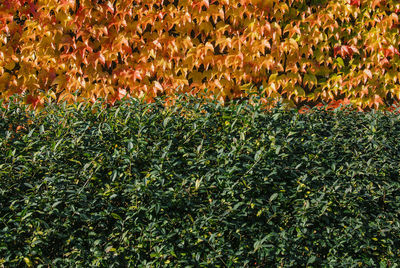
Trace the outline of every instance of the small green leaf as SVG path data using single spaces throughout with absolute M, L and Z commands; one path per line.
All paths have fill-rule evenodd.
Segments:
M 115 213 L 111 213 L 111 215 L 114 219 L 121 220 L 123 219 L 119 216 L 119 215 Z
M 278 197 L 278 193 L 275 193 L 271 195 L 269 199 L 270 203 L 271 202 L 277 198 Z
M 128 147 L 128 151 L 131 151 L 133 148 L 133 144 L 130 140 L 128 143 L 127 149 Z
M 312 256 L 308 259 L 307 264 L 311 264 L 315 262 L 316 258 L 315 256 Z
M 171 120 L 171 117 L 168 117 L 164 119 L 163 122 L 163 127 L 165 128 L 170 120 Z
M 261 149 L 257 151 L 254 158 L 254 159 L 257 163 L 261 158 L 263 150 Z
M 279 145 L 277 145 L 275 151 L 276 154 L 278 155 L 281 149 L 281 146 Z

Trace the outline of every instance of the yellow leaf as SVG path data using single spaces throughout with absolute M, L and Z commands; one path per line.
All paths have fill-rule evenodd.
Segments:
M 205 21 L 201 23 L 199 27 L 199 31 L 202 32 L 209 33 L 215 30 L 214 29 L 214 28 L 211 23 L 207 21 L 207 22 Z
M 247 83 L 245 84 L 240 86 L 240 88 L 241 90 L 246 92 L 250 91 L 253 86 L 253 84 L 251 83 Z
M 232 47 L 232 43 L 231 45 L 232 39 L 230 38 L 220 37 L 222 38 L 218 38 L 215 43 L 216 47 L 218 44 L 220 47 L 220 51 L 223 51 L 227 45 L 230 49 Z
M 290 38 L 289 41 L 291 48 L 295 48 L 293 49 L 298 50 L 298 45 L 296 41 L 292 38 Z
M 315 75 L 311 74 L 305 74 L 303 79 L 304 85 L 310 84 L 309 85 L 313 86 L 317 84 L 317 79 Z
M 61 75 L 60 75 L 56 77 L 53 81 L 51 85 L 52 85 L 52 86 L 57 84 L 60 85 L 64 85 L 66 81 L 65 77 Z
M 294 91 L 296 96 L 301 97 L 305 97 L 305 92 L 303 88 L 298 85 L 296 85 Z
M 7 63 L 4 67 L 8 70 L 10 71 L 14 69 L 15 65 L 15 62 L 13 61 L 11 61 Z
M 28 267 L 33 267 L 33 265 L 31 261 L 28 257 L 24 257 L 24 261 Z
M 252 4 L 253 3 L 260 6 L 264 8 L 271 8 L 273 5 L 275 1 L 276 0 L 252 0 Z
M 194 83 L 195 82 L 201 82 L 203 78 L 203 74 L 200 72 L 193 70 L 195 71 L 193 71 L 189 74 L 188 79 L 192 79 Z
M 269 80 L 270 83 L 276 81 L 278 76 L 278 75 L 279 74 L 275 73 L 270 75 Z

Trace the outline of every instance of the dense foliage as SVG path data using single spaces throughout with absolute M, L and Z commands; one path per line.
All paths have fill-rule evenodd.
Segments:
M 25 96 L 25 102 L 38 107 L 49 98 L 53 100 L 86 101 L 100 97 L 105 98 L 111 103 L 125 96 L 144 97 L 150 100 L 157 96 L 166 95 L 173 98 L 177 92 L 190 92 L 195 94 L 207 88 L 212 96 L 225 100 L 244 97 L 254 88 L 262 88 L 267 97 L 282 98 L 287 102 L 298 107 L 305 104 L 335 101 L 349 103 L 361 108 L 384 107 L 400 100 L 400 43 L 399 24 L 400 4 L 398 0 L 197 0 L 96 0 L 12 0 L 0 2 L 0 99 L 17 93 Z
M 150 105 L 131 100 L 105 110 L 101 105 L 48 106 L 41 112 L 26 111 L 24 106 L 13 102 L 0 110 L 0 266 L 83 266 L 121 267 L 130 264 L 146 267 L 221 266 L 297 267 L 302 266 L 370 266 L 395 267 L 400 260 L 400 185 L 399 176 L 400 147 L 398 140 L 400 133 L 400 117 L 394 114 L 360 113 L 351 110 L 333 111 L 314 110 L 304 115 L 279 107 L 267 113 L 245 101 L 224 107 L 215 103 L 207 103 L 202 106 L 194 100 L 179 102 L 167 109 L 158 101 Z

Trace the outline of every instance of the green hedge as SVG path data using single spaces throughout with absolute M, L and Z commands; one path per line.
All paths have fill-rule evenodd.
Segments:
M 296 267 L 300 266 L 319 267 L 347 267 L 370 266 L 395 267 L 400 261 L 400 142 L 400 116 L 394 114 L 360 113 L 348 110 L 329 112 L 318 111 L 302 114 L 278 107 L 269 113 L 245 102 L 224 107 L 212 102 L 200 106 L 195 99 L 178 102 L 172 109 L 164 109 L 160 102 L 145 104 L 132 100 L 104 109 L 99 106 L 49 106 L 37 115 L 16 103 L 0 110 L 0 261 L 5 267 L 21 266 L 82 267 L 119 267 L 129 265 L 140 267 L 188 266 L 215 267 Z

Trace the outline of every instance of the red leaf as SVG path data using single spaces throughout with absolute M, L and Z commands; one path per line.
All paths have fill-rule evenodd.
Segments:
M 39 96 L 34 96 L 30 94 L 26 98 L 26 103 L 28 104 L 32 104 L 33 106 L 33 108 L 35 108 L 40 104 L 41 100 Z
M 335 48 L 334 46 L 334 57 L 336 57 L 340 50 L 340 46 L 336 46 Z
M 309 112 L 310 108 L 308 106 L 304 106 L 302 107 L 297 111 L 301 114 L 305 114 L 303 113 Z
M 37 8 L 35 4 L 32 2 L 29 3 L 30 8 L 31 9 L 29 9 L 34 18 L 37 18 L 38 14 L 37 12 Z
M 358 6 L 358 8 L 361 4 L 361 0 L 350 0 L 350 5 L 354 6 Z
M 350 100 L 347 98 L 346 98 L 342 100 L 331 101 L 328 106 L 328 109 L 335 109 L 340 107 L 341 105 L 344 106 L 351 104 Z
M 338 53 L 342 58 L 346 58 L 348 56 L 352 57 L 354 53 L 354 52 L 359 53 L 358 49 L 355 47 L 354 46 L 342 45 L 343 46 L 338 46 L 334 47 L 334 56 L 336 57 Z
M 394 56 L 394 54 L 400 55 L 399 51 L 394 47 L 393 46 L 392 44 L 389 48 L 385 49 L 384 48 L 384 53 L 385 57 L 391 56 L 390 57 Z

